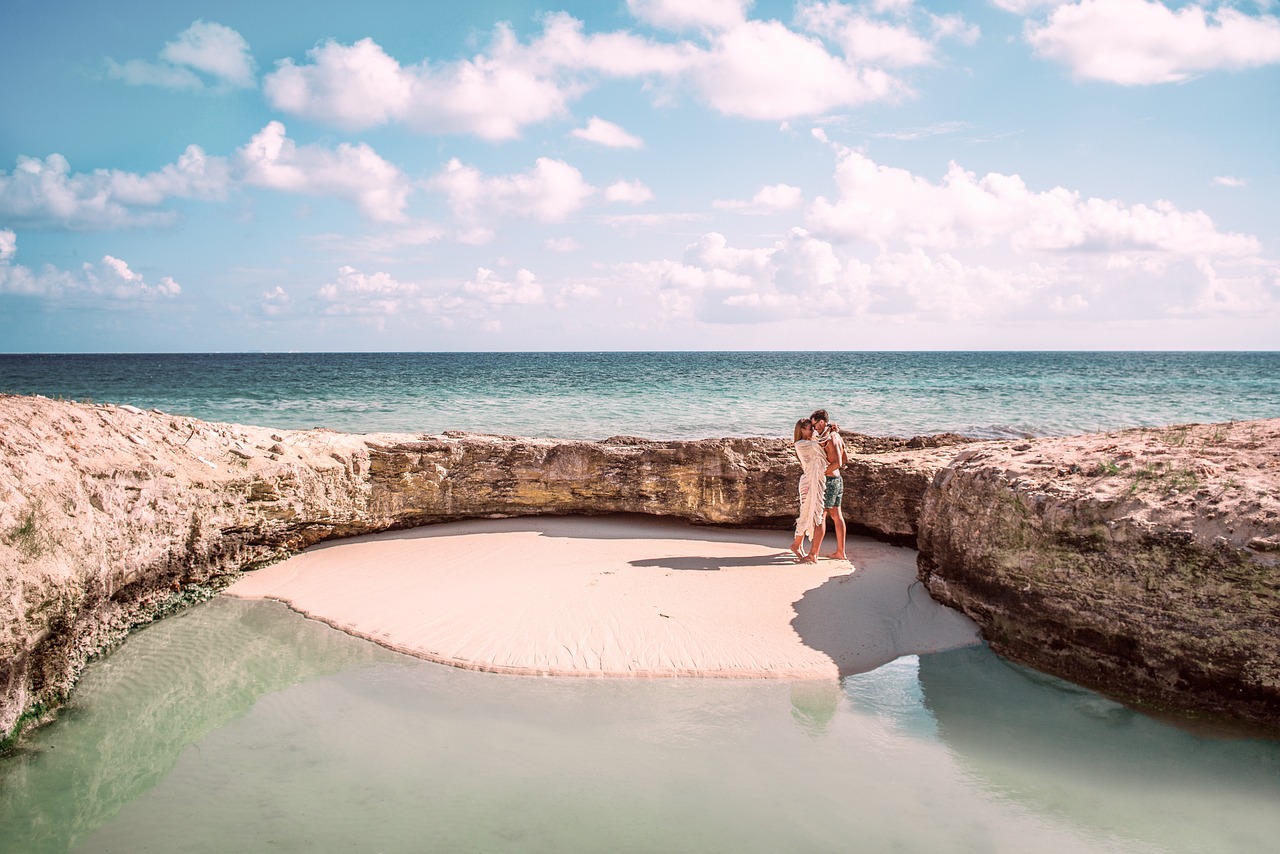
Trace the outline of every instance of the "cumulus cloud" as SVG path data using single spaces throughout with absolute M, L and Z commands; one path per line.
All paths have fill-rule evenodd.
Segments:
M 643 140 L 631 134 L 618 125 L 596 117 L 592 117 L 584 128 L 576 128 L 570 133 L 573 137 L 596 143 L 610 148 L 629 148 L 638 149 L 644 146 Z
M 236 30 L 217 23 L 198 20 L 163 47 L 157 61 L 152 62 L 135 59 L 120 63 L 108 58 L 106 62 L 108 76 L 131 85 L 147 85 L 180 90 L 206 90 L 225 91 L 254 87 L 256 80 L 256 66 L 247 42 Z
M 545 293 L 541 284 L 537 282 L 535 275 L 526 269 L 518 270 L 513 282 L 502 281 L 494 271 L 482 267 L 477 269 L 474 279 L 465 283 L 463 287 L 463 292 L 491 305 L 529 305 L 545 303 Z
M 868 255 L 796 228 L 771 245 L 741 248 L 730 245 L 723 235 L 710 232 L 688 246 L 682 258 L 623 265 L 615 271 L 621 280 L 642 293 L 669 318 L 694 319 L 709 323 L 759 323 L 790 319 L 852 317 L 941 321 L 1118 321 L 1214 315 L 1246 315 L 1280 308 L 1280 287 L 1265 270 L 1228 259 L 1135 253 L 1053 256 L 1015 263 L 968 258 L 963 251 L 940 251 L 923 247 L 878 250 Z
M 33 228 L 88 230 L 171 224 L 177 219 L 173 212 L 150 210 L 170 198 L 218 199 L 225 197 L 231 179 L 226 159 L 206 155 L 198 146 L 191 145 L 176 162 L 151 173 L 142 174 L 111 170 L 96 170 L 91 173 L 72 173 L 69 162 L 61 154 L 51 154 L 43 160 L 20 155 L 12 173 L 0 173 L 0 214 L 8 223 Z
M 855 151 L 839 147 L 836 180 L 841 196 L 833 201 L 821 196 L 808 208 L 807 223 L 815 233 L 844 240 L 865 240 L 884 245 L 898 242 L 916 246 L 950 249 L 961 246 L 1005 246 L 1019 253 L 1040 250 L 1152 250 L 1175 254 L 1251 255 L 1261 250 L 1254 236 L 1220 231 L 1203 211 L 1182 211 L 1168 201 L 1132 204 L 1083 196 L 1060 186 L 1046 191 L 1030 190 L 1019 176 L 990 173 L 980 178 L 954 162 L 938 184 L 902 169 L 882 165 Z
M 1213 10 L 1193 3 L 1175 10 L 1156 0 L 1085 0 L 1055 7 L 1044 24 L 1028 24 L 1027 37 L 1039 56 L 1067 65 L 1077 77 L 1127 85 L 1145 85 L 1185 81 L 1197 75 L 1216 70 L 1238 70 L 1280 63 L 1280 19 L 1272 15 L 1250 15 L 1225 4 Z
M 808 2 L 798 8 L 798 17 L 804 28 L 813 33 L 826 35 L 840 45 L 846 58 L 851 61 L 890 67 L 910 67 L 930 64 L 936 61 L 936 51 L 940 37 L 954 37 L 966 43 L 976 41 L 980 32 L 957 16 L 941 16 L 919 12 L 920 24 L 916 26 L 905 25 L 904 18 L 915 11 L 910 3 L 900 4 L 896 15 L 887 18 L 875 15 L 872 7 L 861 8 L 837 2 Z
M 563 237 L 559 238 L 550 238 L 544 241 L 544 247 L 550 251 L 562 253 L 574 252 L 583 248 L 582 244 L 572 237 Z
M 122 260 L 107 254 L 97 263 L 84 263 L 77 269 L 67 270 L 47 265 L 39 271 L 11 263 L 16 254 L 16 238 L 13 231 L 0 231 L 0 293 L 55 299 L 92 296 L 121 301 L 172 298 L 181 293 L 181 286 L 171 277 L 165 276 L 155 283 L 149 282 Z
M 763 120 L 778 120 L 818 114 L 835 109 L 906 96 L 911 90 L 903 81 L 878 66 L 860 65 L 830 52 L 818 38 L 793 31 L 778 21 L 751 21 L 717 35 L 712 46 L 688 75 L 688 82 L 713 109 L 725 114 Z
M 386 271 L 366 272 L 349 264 L 338 268 L 336 277 L 316 290 L 312 301 L 297 305 L 298 310 L 325 315 L 362 318 L 381 327 L 392 317 L 410 317 L 416 322 L 426 321 L 445 326 L 464 320 L 478 327 L 496 322 L 495 314 L 513 306 L 535 306 L 547 303 L 547 291 L 530 270 L 520 268 L 510 280 L 485 266 L 477 268 L 475 275 L 467 279 L 444 279 L 432 282 L 404 280 Z M 295 305 L 293 297 L 279 288 L 263 295 L 263 312 L 275 315 Z M 563 289 L 557 300 L 562 300 L 572 289 Z
M 409 304 L 415 304 L 421 289 L 418 284 L 401 282 L 386 272 L 367 274 L 351 266 L 339 267 L 337 278 L 319 288 L 316 295 L 324 306 L 323 313 L 337 315 L 395 315 Z
M 262 301 L 260 307 L 263 314 L 269 317 L 273 317 L 282 315 L 289 311 L 293 304 L 293 299 L 283 287 L 279 286 L 262 294 Z
M 315 196 L 332 196 L 350 200 L 372 221 L 395 223 L 405 222 L 404 211 L 412 186 L 406 176 L 367 145 L 343 143 L 332 149 L 317 145 L 299 146 L 287 136 L 283 123 L 271 122 L 239 149 L 232 159 L 209 155 L 198 146 L 190 144 L 176 162 L 146 174 L 102 169 L 87 173 L 73 173 L 67 160 L 57 153 L 41 159 L 20 156 L 12 173 L 0 172 L 0 216 L 7 223 L 31 229 L 107 230 L 131 227 L 172 225 L 178 218 L 176 211 L 156 209 L 171 199 L 225 200 L 230 190 L 244 185 Z M 422 225 L 402 230 L 400 243 L 420 243 L 429 226 Z
M 264 94 L 275 108 L 349 129 L 361 129 L 397 120 L 425 133 L 473 134 L 489 140 L 515 139 L 525 125 L 563 114 L 574 87 L 558 78 L 556 67 L 541 60 L 537 44 L 531 47 L 521 45 L 508 25 L 499 25 L 488 53 L 451 63 L 402 65 L 368 37 L 347 47 L 332 40 L 308 52 L 308 63 L 299 65 L 286 58 L 264 81 Z
M 611 202 L 620 202 L 636 204 L 647 202 L 653 199 L 654 195 L 648 186 L 638 180 L 633 181 L 617 181 L 605 189 L 605 198 Z
M 829 142 L 836 155 L 836 199 L 817 198 L 804 210 L 805 227 L 793 227 L 780 239 L 760 245 L 737 245 L 718 232 L 709 232 L 687 244 L 682 256 L 618 266 L 614 272 L 621 283 L 641 294 L 667 318 L 715 323 L 750 323 L 837 316 L 942 322 L 1109 322 L 1272 313 L 1280 309 L 1280 273 L 1262 257 L 1257 237 L 1221 231 L 1204 211 L 1184 211 L 1165 201 L 1136 204 L 1088 197 L 1061 187 L 1041 191 L 1030 188 L 1017 176 L 992 173 L 980 177 L 953 163 L 939 182 L 877 163 L 860 153 Z M 774 195 L 790 202 L 800 198 L 782 189 Z
M 755 214 L 768 214 L 798 208 L 803 200 L 803 192 L 800 187 L 780 183 L 763 187 L 749 200 L 716 200 L 712 205 L 717 208 Z
M 523 173 L 488 176 L 456 159 L 451 159 L 444 169 L 426 182 L 427 188 L 444 194 L 456 217 L 464 223 L 481 224 L 499 216 L 513 215 L 526 216 L 545 222 L 560 222 L 580 209 L 595 190 L 574 167 L 563 161 L 545 157 L 538 158 L 533 168 Z
M 978 32 L 959 17 L 924 13 L 908 2 L 855 7 L 835 2 L 802 4 L 796 29 L 776 20 L 747 19 L 746 2 L 676 3 L 665 0 L 636 0 L 630 7 L 641 20 L 661 28 L 695 32 L 675 42 L 647 38 L 628 31 L 586 33 L 582 22 L 562 12 L 545 16 L 541 34 L 522 42 L 508 24 L 498 24 L 486 49 L 472 58 L 404 64 L 368 38 L 348 46 L 331 41 L 312 49 L 302 63 L 286 58 L 263 81 L 267 100 L 274 108 L 353 130 L 396 121 L 420 132 L 469 134 L 492 140 L 516 139 L 528 125 L 567 115 L 569 104 L 606 78 L 642 79 L 661 100 L 687 91 L 723 114 L 769 120 L 789 119 L 908 95 L 912 92 L 901 71 L 934 62 L 940 42 L 947 39 L 973 41 Z M 605 145 L 637 148 L 641 141 L 615 125 L 595 118 L 572 134 Z
M 277 121 L 272 121 L 237 151 L 237 163 L 243 183 L 287 192 L 314 195 L 329 195 L 352 200 L 369 219 L 384 222 L 404 221 L 404 210 L 411 187 L 409 181 L 398 168 L 383 159 L 368 145 L 343 143 L 332 149 L 316 145 L 299 146 L 287 136 L 285 126 Z
M 747 8 L 753 5 L 752 0 L 700 0 L 696 3 L 685 0 L 627 0 L 627 8 L 634 17 L 657 28 L 676 31 L 694 29 L 723 30 L 745 22 Z
M 855 314 L 865 309 L 867 266 L 855 258 L 839 258 L 833 245 L 817 239 L 798 227 L 770 246 L 745 249 L 730 246 L 722 233 L 709 232 L 687 247 L 681 261 L 668 260 L 624 266 L 623 273 L 657 288 L 658 303 L 668 316 L 700 319 L 709 322 L 762 322 L 781 319 Z

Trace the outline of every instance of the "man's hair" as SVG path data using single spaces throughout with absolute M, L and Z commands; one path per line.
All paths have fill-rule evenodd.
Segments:
M 824 409 L 819 409 L 814 411 L 810 417 L 810 421 L 829 421 L 828 412 Z

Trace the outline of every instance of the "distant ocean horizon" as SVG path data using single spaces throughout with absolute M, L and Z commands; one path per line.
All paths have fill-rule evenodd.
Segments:
M 906 436 L 950 432 L 981 438 L 1062 435 L 1144 426 L 1280 417 L 1280 351 L 784 352 L 622 352 L 73 354 L 0 354 L 0 392 L 136 405 L 205 419 L 289 429 L 329 428 L 346 432 L 404 432 L 437 434 L 448 430 L 594 440 L 625 434 L 657 439 L 789 435 L 794 421 L 821 406 L 845 429 L 875 435 Z

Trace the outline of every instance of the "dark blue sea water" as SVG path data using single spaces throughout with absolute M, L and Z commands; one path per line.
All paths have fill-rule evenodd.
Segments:
M 990 352 L 956 353 L 850 353 L 654 352 L 650 353 L 470 353 L 0 355 L 0 391 L 129 404 L 215 420 L 285 428 L 327 427 L 348 432 L 439 432 L 450 430 L 597 439 L 619 434 L 661 438 L 790 434 L 793 421 L 817 407 L 827 408 L 843 428 L 876 435 L 912 435 L 949 431 L 985 438 L 1024 435 L 1060 435 L 1126 427 L 1280 417 L 1280 353 Z

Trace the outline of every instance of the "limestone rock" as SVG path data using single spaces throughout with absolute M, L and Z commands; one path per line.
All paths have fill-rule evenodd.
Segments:
M 936 476 L 925 496 L 920 525 L 920 577 L 937 600 L 962 610 L 981 625 L 995 652 L 1149 709 L 1188 711 L 1280 729 L 1280 554 L 1257 547 L 1280 535 L 1280 478 L 1275 468 L 1280 447 L 1280 420 L 1223 425 L 1196 425 L 1021 443 L 986 443 L 966 451 Z

